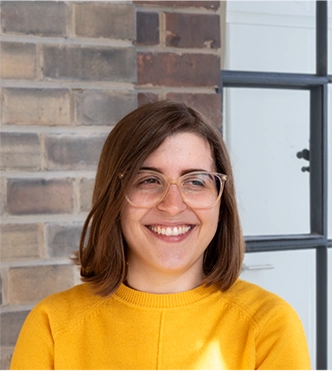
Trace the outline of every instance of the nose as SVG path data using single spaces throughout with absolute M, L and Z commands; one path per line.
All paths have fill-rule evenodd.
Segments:
M 158 209 L 164 211 L 168 212 L 171 215 L 175 215 L 179 213 L 184 210 L 187 206 L 184 202 L 181 195 L 179 190 L 176 184 L 171 184 L 165 196 L 161 202 L 157 205 Z

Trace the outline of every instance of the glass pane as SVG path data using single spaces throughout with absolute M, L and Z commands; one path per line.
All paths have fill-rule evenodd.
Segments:
M 224 95 L 225 119 L 224 125 L 225 129 L 224 136 L 230 153 L 234 171 L 240 214 L 245 235 L 265 235 L 310 233 L 310 213 L 309 172 L 303 170 L 310 164 L 305 158 L 305 150 L 301 159 L 297 153 L 309 148 L 309 91 L 235 88 L 227 88 Z
M 226 16 L 226 54 L 225 69 L 236 70 L 302 73 L 315 73 L 315 1 L 228 1 Z

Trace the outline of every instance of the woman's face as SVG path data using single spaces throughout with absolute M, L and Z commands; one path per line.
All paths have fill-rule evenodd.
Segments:
M 132 206 L 129 202 L 125 201 L 121 214 L 121 223 L 123 234 L 128 246 L 127 256 L 128 260 L 128 268 L 127 283 L 132 287 L 139 290 L 149 292 L 178 292 L 191 289 L 201 284 L 203 277 L 203 254 L 216 232 L 219 216 L 220 200 L 213 208 L 201 209 L 195 209 L 188 206 L 183 202 L 177 186 L 172 184 L 163 200 L 155 206 L 150 208 L 143 208 Z M 156 170 L 171 179 L 175 179 L 190 171 L 216 171 L 216 169 L 209 144 L 198 135 L 191 133 L 180 133 L 169 137 L 161 144 L 159 148 L 148 156 L 142 167 Z

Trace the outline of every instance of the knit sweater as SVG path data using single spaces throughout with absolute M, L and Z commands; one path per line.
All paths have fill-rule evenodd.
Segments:
M 11 369 L 310 369 L 310 363 L 304 331 L 298 316 L 291 306 L 279 297 L 257 286 L 239 279 L 228 291 L 222 292 L 214 285 L 207 287 L 203 285 L 186 292 L 171 294 L 152 294 L 136 291 L 123 285 L 112 295 L 105 298 L 93 294 L 89 284 L 82 284 L 44 299 L 29 314 L 22 329 L 12 358 Z

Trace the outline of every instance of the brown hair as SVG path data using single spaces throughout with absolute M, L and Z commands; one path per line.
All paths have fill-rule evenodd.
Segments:
M 241 230 L 237 208 L 232 170 L 226 147 L 218 130 L 205 118 L 195 110 L 183 104 L 169 101 L 161 101 L 143 106 L 126 115 L 113 129 L 106 140 L 102 150 L 97 171 L 93 195 L 92 208 L 84 224 L 77 261 L 81 266 L 81 274 L 83 281 L 93 283 L 95 289 L 98 294 L 104 296 L 112 294 L 124 280 L 126 275 L 126 244 L 122 234 L 120 222 L 120 213 L 125 197 L 125 192 L 132 179 L 147 157 L 162 144 L 167 137 L 176 133 L 189 132 L 200 136 L 210 145 L 216 167 L 216 171 L 227 175 L 227 179 L 221 200 L 219 221 L 216 233 L 205 252 L 203 266 L 205 277 L 204 283 L 208 285 L 215 283 L 223 290 L 227 290 L 235 281 L 240 273 L 244 250 L 244 242 Z

